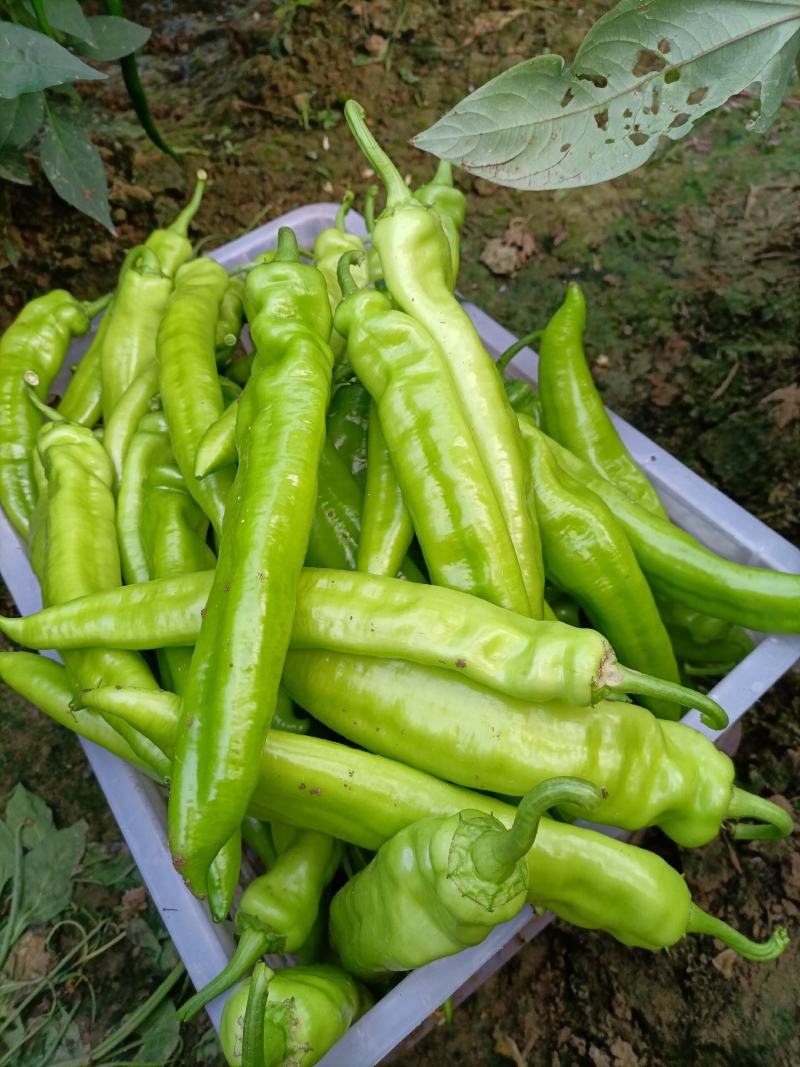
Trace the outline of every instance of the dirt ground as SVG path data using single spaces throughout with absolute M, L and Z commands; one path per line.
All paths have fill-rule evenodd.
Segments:
M 580 279 L 589 303 L 588 355 L 599 385 L 611 406 L 749 510 L 791 540 L 798 540 L 797 470 L 800 459 L 800 389 L 797 342 L 800 331 L 800 135 L 797 100 L 786 104 L 767 139 L 756 139 L 744 129 L 753 101 L 744 95 L 663 152 L 646 168 L 609 184 L 566 193 L 518 194 L 459 176 L 470 197 L 460 288 L 515 333 L 543 326 L 570 278 Z M 139 4 L 134 17 L 155 29 L 140 66 L 162 130 L 185 153 L 180 166 L 154 150 L 136 127 L 118 75 L 89 93 L 96 140 L 107 164 L 117 239 L 63 205 L 39 177 L 29 189 L 0 185 L 0 327 L 30 296 L 62 284 L 87 297 L 110 288 L 126 249 L 176 214 L 198 165 L 207 166 L 213 179 L 193 232 L 212 247 L 294 207 L 364 188 L 368 177 L 341 118 L 341 104 L 351 94 L 366 104 L 377 134 L 416 184 L 432 173 L 431 161 L 406 144 L 469 90 L 518 60 L 547 49 L 571 56 L 586 27 L 611 4 L 462 2 L 440 4 L 359 0 L 229 4 L 165 2 Z M 694 939 L 656 956 L 556 923 L 398 1063 L 608 1067 L 800 1064 L 800 956 L 792 946 L 777 964 L 755 965 L 732 959 L 707 939 Z M 682 870 L 699 904 L 759 937 L 781 922 L 799 936 L 800 848 L 796 842 L 736 845 L 724 837 L 698 851 L 679 850 L 654 831 L 642 840 Z M 119 848 L 119 833 L 75 741 L 3 689 L 0 698 L 4 743 L 0 752 L 0 800 L 19 779 L 48 800 L 61 824 L 83 815 L 92 839 Z M 86 907 L 115 911 L 134 930 L 104 967 L 96 1018 L 85 1023 L 99 1039 L 126 1006 L 153 989 L 168 962 L 158 918 L 132 882 L 92 893 Z M 748 717 L 736 763 L 738 781 L 764 794 L 800 801 L 800 687 L 796 673 L 774 687 Z M 199 1024 L 187 1032 L 179 1063 L 217 1062 Z

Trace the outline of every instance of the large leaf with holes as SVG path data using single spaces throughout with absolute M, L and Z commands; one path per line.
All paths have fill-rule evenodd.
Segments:
M 593 184 L 628 172 L 651 158 L 661 134 L 676 139 L 685 135 L 699 118 L 748 86 L 760 84 L 761 110 L 755 128 L 766 129 L 775 116 L 800 45 L 800 2 L 767 0 L 624 0 L 591 28 L 569 68 L 558 55 L 546 55 L 518 64 L 481 87 L 414 140 L 417 146 L 495 183 L 523 189 L 546 189 Z

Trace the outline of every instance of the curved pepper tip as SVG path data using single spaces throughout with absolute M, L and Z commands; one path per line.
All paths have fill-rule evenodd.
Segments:
M 743 823 L 732 826 L 730 832 L 734 840 L 772 840 L 787 837 L 794 831 L 794 824 L 792 815 L 774 802 L 733 786 L 726 819 L 755 819 L 760 821 L 753 823 Z

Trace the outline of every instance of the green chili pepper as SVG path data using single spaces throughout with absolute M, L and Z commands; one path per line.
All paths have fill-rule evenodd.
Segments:
M 175 459 L 189 491 L 209 518 L 218 534 L 221 530 L 226 501 L 233 482 L 233 471 L 222 471 L 198 481 L 195 475 L 195 463 L 198 446 L 205 431 L 223 415 L 224 405 L 215 358 L 215 329 L 218 312 L 228 281 L 225 269 L 211 259 L 198 259 L 182 265 L 175 277 L 175 286 L 158 331 L 157 349 L 160 396 L 169 427 Z
M 241 829 L 243 841 L 254 851 L 265 868 L 269 869 L 275 862 L 278 854 L 272 838 L 269 825 L 248 815 L 243 821 Z
M 264 963 L 260 962 L 255 965 L 250 981 L 246 1004 L 242 1034 L 242 1067 L 264 1067 L 265 1061 L 264 1041 L 265 1037 L 265 1019 L 268 997 L 268 985 L 275 973 Z
M 203 893 L 209 864 L 231 834 L 238 830 L 257 779 L 258 754 L 274 711 L 282 666 L 290 635 L 296 584 L 306 551 L 317 489 L 317 472 L 324 439 L 333 357 L 326 338 L 330 331 L 330 309 L 323 277 L 315 268 L 300 264 L 294 234 L 285 228 L 280 231 L 277 259 L 252 271 L 247 280 L 258 276 L 251 299 L 262 304 L 250 327 L 257 354 L 253 374 L 238 405 L 237 428 L 238 466 L 220 542 L 218 563 L 183 695 L 183 717 L 177 745 L 168 815 L 170 840 L 176 865 L 194 892 Z
M 272 728 L 306 735 L 311 729 L 311 720 L 307 715 L 300 713 L 285 689 L 281 686 L 278 690 L 278 694 L 275 711 L 273 715 Z
M 208 904 L 213 921 L 217 923 L 224 922 L 228 918 L 239 881 L 241 865 L 241 833 L 237 832 L 233 834 L 218 852 L 210 864 L 207 879 Z
M 208 520 L 189 493 L 177 468 L 171 466 L 161 467 L 153 465 L 147 477 L 144 487 L 141 533 L 144 560 L 150 576 L 155 579 L 172 577 L 215 566 L 216 559 L 207 542 Z M 193 651 L 191 646 L 160 648 L 157 653 L 162 684 L 179 695 L 183 693 Z
M 533 496 L 519 433 L 501 381 L 468 316 L 452 294 L 452 262 L 449 246 L 436 213 L 414 200 L 401 175 L 372 136 L 365 123 L 363 110 L 354 99 L 345 104 L 345 117 L 359 145 L 387 188 L 387 207 L 376 223 L 373 238 L 390 294 L 401 310 L 414 318 L 435 339 L 442 352 L 471 435 L 500 508 L 517 557 L 518 571 L 512 586 L 516 589 L 521 578 L 527 592 L 528 614 L 541 618 L 544 580 Z M 410 508 L 418 534 L 417 514 Z
M 307 939 L 317 918 L 323 893 L 338 868 L 341 856 L 341 845 L 331 837 L 309 830 L 297 831 L 288 848 L 280 853 L 267 873 L 253 880 L 244 891 L 236 915 L 236 928 L 239 939 L 234 955 L 221 973 L 180 1008 L 177 1016 L 182 1022 L 190 1019 L 208 1003 L 248 975 L 259 958 L 267 953 L 282 954 L 296 952 Z
M 244 298 L 245 284 L 243 278 L 230 274 L 219 308 L 215 331 L 215 348 L 217 365 L 225 363 L 237 346 L 244 320 Z
M 172 289 L 172 279 L 163 273 L 158 256 L 152 248 L 144 244 L 129 254 L 129 266 L 124 270 L 115 294 L 101 355 L 102 393 L 104 423 L 108 423 L 112 413 L 127 389 L 144 370 L 155 361 L 157 331 Z
M 543 414 L 543 428 L 546 433 L 589 463 L 596 472 L 609 479 L 623 492 L 655 515 L 667 519 L 666 512 L 650 482 L 632 459 L 613 425 L 597 392 L 584 354 L 583 338 L 586 316 L 585 298 L 578 282 L 570 282 L 564 301 L 548 323 L 542 336 L 538 372 L 538 385 Z
M 63 422 L 49 424 L 40 431 L 37 447 L 47 479 L 47 509 L 45 519 L 44 571 L 39 575 L 44 603 L 57 605 L 92 592 L 114 589 L 122 585 L 116 535 L 111 467 L 103 447 L 88 428 Z M 156 682 L 143 660 L 134 652 L 87 646 L 73 651 L 62 650 L 65 665 L 79 688 L 91 688 L 102 683 L 156 688 Z M 169 763 L 149 740 L 122 722 L 114 721 L 113 725 L 142 760 L 150 765 L 163 778 L 169 777 Z
M 57 409 L 62 416 L 69 421 L 92 427 L 98 422 L 102 414 L 102 392 L 101 355 L 106 333 L 111 320 L 107 309 L 101 319 L 90 345 L 76 367 L 73 375 L 58 405 Z
M 148 237 L 144 246 L 154 251 L 159 260 L 161 271 L 171 279 L 182 265 L 192 256 L 192 244 L 188 237 L 188 229 L 201 204 L 208 176 L 205 170 L 200 169 L 196 173 L 196 186 L 188 203 L 167 227 L 154 230 Z
M 528 597 L 513 544 L 506 523 L 465 418 L 442 352 L 429 334 L 411 316 L 393 309 L 387 294 L 368 289 L 356 291 L 348 274 L 349 253 L 341 259 L 341 287 L 345 297 L 335 315 L 341 332 L 347 337 L 349 358 L 376 405 L 391 461 L 431 576 L 436 584 L 467 592 L 523 614 L 529 614 Z
M 331 311 L 332 315 L 341 299 L 337 269 L 339 259 L 344 252 L 353 251 L 364 254 L 364 246 L 361 238 L 345 231 L 345 220 L 354 200 L 353 192 L 347 192 L 336 215 L 334 226 L 324 230 L 315 239 L 313 253 L 317 269 L 323 274 L 328 290 Z M 331 335 L 331 346 L 337 358 L 343 353 L 345 346 L 345 339 L 334 329 Z M 359 284 L 365 284 L 367 280 L 367 271 L 365 266 L 357 269 Z
M 378 186 L 374 184 L 369 186 L 364 196 L 364 218 L 370 242 L 366 250 L 367 282 L 371 285 L 383 278 L 380 260 L 377 251 L 372 244 L 375 221 L 375 203 L 378 192 Z
M 373 400 L 369 421 L 367 478 L 361 517 L 361 531 L 357 559 L 357 569 L 375 574 L 397 575 L 414 536 L 414 529 L 411 517 L 405 504 L 403 494 L 380 424 L 377 406 Z
M 246 355 L 238 356 L 230 361 L 226 366 L 224 370 L 225 376 L 231 380 L 244 387 L 251 374 L 254 357 L 253 353 Z
M 158 406 L 155 400 L 158 393 L 159 384 L 158 365 L 154 362 L 149 362 L 141 371 L 124 392 L 105 423 L 104 429 L 103 444 L 110 457 L 114 474 L 115 489 L 119 491 L 125 459 L 142 418 Z
M 763 825 L 733 827 L 734 837 L 784 836 L 791 832 L 792 820 L 781 808 L 733 786 L 734 769 L 730 759 L 699 733 L 681 724 L 661 721 L 634 705 L 605 701 L 593 707 L 577 708 L 560 703 L 534 704 L 494 692 L 447 671 L 394 660 L 310 650 L 289 652 L 284 667 L 284 684 L 295 700 L 320 722 L 357 745 L 464 786 L 517 797 L 547 779 L 563 775 L 584 778 L 607 788 L 608 794 L 593 816 L 594 821 L 631 830 L 655 824 L 684 847 L 697 847 L 712 839 L 735 807 L 741 817 L 761 819 Z
M 439 219 L 450 248 L 452 267 L 453 288 L 455 288 L 460 268 L 460 237 L 466 214 L 466 198 L 462 191 L 454 188 L 452 174 L 452 164 L 442 159 L 432 180 L 414 192 L 415 199 L 433 210 Z
M 35 504 L 32 458 L 37 433 L 46 420 L 30 401 L 26 380 L 26 373 L 38 397 L 44 401 L 62 364 L 72 337 L 87 333 L 94 314 L 108 303 L 108 297 L 93 304 L 82 304 L 64 290 L 58 289 L 27 303 L 0 339 L 0 504 L 18 533 L 27 540 L 29 523 Z
M 521 800 L 508 830 L 495 816 L 478 810 L 467 810 L 445 817 L 432 817 L 410 824 L 382 845 L 369 865 L 337 892 L 330 905 L 330 940 L 346 971 L 370 982 L 396 971 L 410 970 L 480 943 L 496 925 L 513 918 L 524 905 L 528 892 L 528 868 L 525 859 L 535 840 L 540 821 L 550 807 L 566 804 L 588 811 L 596 807 L 603 795 L 597 786 L 578 779 L 556 777 L 539 785 Z
M 316 966 L 287 968 L 270 974 L 266 988 L 267 996 L 263 1025 L 263 1046 L 261 1059 L 244 1060 L 246 1015 L 258 1008 L 249 1006 L 251 980 L 239 986 L 227 1001 L 223 1010 L 220 1032 L 220 1040 L 228 1067 L 311 1067 L 340 1039 L 360 1013 L 359 991 L 353 979 L 337 968 L 315 964 Z M 263 982 L 269 977 L 265 968 Z
M 562 470 L 539 434 L 526 434 L 522 425 L 523 439 L 527 448 L 533 473 L 546 573 L 578 601 L 592 625 L 606 637 L 621 660 L 629 666 L 672 682 L 680 682 L 680 676 L 670 640 L 647 582 L 623 531 L 609 509 L 597 495 Z M 668 701 L 644 697 L 643 703 L 660 718 L 678 719 L 681 714 L 680 706 Z
M 144 542 L 144 529 L 149 505 L 146 501 L 146 482 L 153 468 L 171 462 L 172 452 L 165 418 L 162 412 L 151 412 L 140 419 L 138 428 L 127 451 L 122 469 L 117 498 L 116 524 L 123 578 L 129 584 L 147 581 L 153 578 L 168 576 L 155 573 L 148 564 Z M 213 558 L 204 560 L 204 567 L 213 566 Z
M 800 575 L 747 566 L 724 559 L 702 545 L 689 534 L 638 505 L 584 462 L 548 437 L 547 442 L 562 468 L 604 500 L 623 528 L 640 565 L 656 595 L 680 602 L 691 608 L 751 629 L 772 633 L 800 633 Z M 540 433 L 527 422 L 526 433 Z M 525 424 L 525 416 L 520 416 L 521 423 Z
M 151 777 L 161 780 L 148 761 L 140 757 L 116 729 L 94 710 L 72 705 L 73 686 L 64 667 L 50 659 L 36 653 L 0 651 L 0 679 L 51 718 L 74 733 L 102 747 L 137 767 Z
M 656 950 L 671 946 L 688 933 L 708 933 L 749 959 L 775 959 L 789 944 L 785 930 L 779 927 L 765 943 L 759 945 L 694 905 L 682 875 L 655 854 L 579 826 L 543 819 L 533 846 L 526 858 L 529 870 L 529 899 L 537 908 L 548 909 L 577 926 L 604 930 L 625 944 Z M 256 817 L 316 830 L 368 849 L 377 850 L 384 841 L 409 824 L 428 816 L 447 816 L 468 808 L 491 813 L 507 826 L 512 824 L 516 809 L 498 799 L 454 786 L 403 764 L 321 739 L 271 731 L 262 752 L 258 786 L 251 797 L 250 812 Z M 147 693 L 150 704 L 159 703 L 161 720 L 177 730 L 180 701 L 170 693 Z M 136 692 L 126 693 L 127 706 L 138 709 Z
M 559 622 L 533 620 L 453 590 L 358 572 L 306 568 L 299 574 L 290 640 L 292 649 L 319 648 L 409 661 L 447 669 L 502 693 L 532 702 L 561 701 L 576 707 L 588 706 L 614 692 L 669 699 L 688 707 L 696 707 L 708 724 L 720 730 L 728 723 L 723 709 L 710 697 L 668 681 L 644 675 L 617 662 L 613 650 L 602 635 L 590 629 L 577 629 Z M 201 614 L 210 589 L 219 581 L 219 566 L 216 573 L 204 572 L 164 581 L 135 585 L 19 619 L 0 619 L 0 630 L 29 647 L 81 647 L 90 642 L 112 647 L 142 649 L 199 642 Z
M 363 491 L 366 483 L 367 447 L 370 401 L 370 396 L 360 381 L 355 379 L 338 386 L 333 393 L 327 417 L 327 436 L 334 448 L 348 466 L 351 473 Z
M 533 419 L 537 426 L 541 426 L 542 418 L 541 402 L 529 383 L 521 379 L 507 379 L 503 383 L 510 404 L 515 413 L 528 415 Z
M 238 458 L 236 446 L 236 424 L 239 406 L 235 402 L 227 406 L 220 415 L 203 433 L 197 442 L 193 475 L 199 482 L 234 465 Z
M 355 570 L 361 526 L 360 516 L 363 505 L 363 493 L 329 438 L 325 442 L 321 456 L 318 477 L 318 492 L 306 559 L 307 564 L 315 566 L 330 566 L 343 570 Z

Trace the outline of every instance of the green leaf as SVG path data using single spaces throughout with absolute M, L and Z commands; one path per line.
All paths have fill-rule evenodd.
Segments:
M 11 181 L 17 184 L 27 185 L 31 184 L 26 158 L 20 150 L 11 146 L 6 146 L 0 150 L 0 179 Z
M 522 62 L 481 87 L 414 140 L 417 146 L 495 183 L 523 189 L 547 189 L 585 185 L 617 177 L 649 160 L 662 134 L 676 140 L 685 135 L 699 118 L 749 86 L 762 80 L 764 124 L 772 114 L 796 49 L 788 47 L 800 28 L 800 2 L 778 0 L 624 0 L 594 24 L 580 47 L 571 69 L 555 54 Z
M 42 166 L 46 176 L 59 196 L 74 207 L 93 218 L 114 233 L 110 215 L 106 176 L 99 154 L 86 133 L 74 120 L 74 110 L 49 104 L 46 109 L 47 124 L 40 151 Z
M 22 868 L 23 889 L 14 941 L 30 926 L 47 923 L 56 918 L 71 902 L 73 890 L 72 873 L 85 849 L 86 824 L 84 820 L 80 820 L 64 830 L 53 830 L 29 852 L 25 855 Z
M 93 44 L 94 40 L 92 29 L 77 0 L 44 0 L 44 7 L 47 18 L 52 28 L 60 31 L 78 40 Z
M 772 124 L 781 105 L 789 80 L 793 73 L 800 49 L 800 31 L 787 41 L 783 47 L 768 63 L 761 72 L 759 79 L 760 84 L 761 108 L 759 116 L 749 126 L 754 132 L 766 133 Z
M 42 124 L 44 99 L 41 92 L 22 94 L 11 100 L 0 100 L 0 148 L 9 145 L 16 148 L 21 148 L 27 144 L 38 131 Z
M 30 849 L 45 839 L 54 829 L 52 812 L 46 802 L 26 789 L 22 783 L 18 783 L 7 802 L 6 813 L 6 822 L 9 830 L 13 833 L 22 826 L 21 840 L 24 848 Z
M 3 243 L 4 253 L 9 262 L 14 268 L 18 267 L 21 260 L 21 254 L 19 249 L 10 239 L 6 237 Z M 0 856 L 2 853 L 3 846 L 0 845 Z M 0 839 L 2 839 L 2 830 L 0 830 Z M 0 859 L 0 867 L 3 861 Z M 0 883 L 0 890 L 3 888 Z M 5 824 L 0 824 L 1 827 Z
M 141 949 L 144 954 L 155 964 L 159 959 L 161 954 L 161 946 L 154 932 L 145 920 L 138 915 L 129 922 L 126 932 L 127 939 L 135 946 Z
M 81 80 L 102 80 L 107 76 L 84 63 L 60 45 L 43 34 L 29 28 L 4 21 L 0 21 L 0 98 L 11 99 L 21 94 L 33 92 L 66 82 Z
M 0 895 L 13 874 L 15 861 L 15 835 L 8 827 L 5 822 L 0 821 Z
M 142 48 L 151 35 L 151 30 L 124 18 L 113 16 L 93 16 L 88 19 L 94 39 L 94 44 L 82 43 L 79 47 L 81 52 L 98 61 L 106 61 L 117 60 Z
M 166 999 L 156 1009 L 142 1024 L 140 1031 L 143 1037 L 142 1044 L 137 1053 L 137 1060 L 149 1062 L 166 1062 L 177 1048 L 180 1039 L 179 1026 L 175 1007 L 171 999 Z
M 97 885 L 108 886 L 115 884 L 123 880 L 129 873 L 135 869 L 135 864 L 129 852 L 119 852 L 115 855 L 109 856 L 105 848 L 96 844 L 90 844 L 87 849 L 82 862 L 80 870 L 75 877 L 76 881 Z
M 222 1055 L 220 1045 L 214 1028 L 209 1028 L 202 1036 L 195 1046 L 193 1052 L 196 1064 L 216 1064 Z

